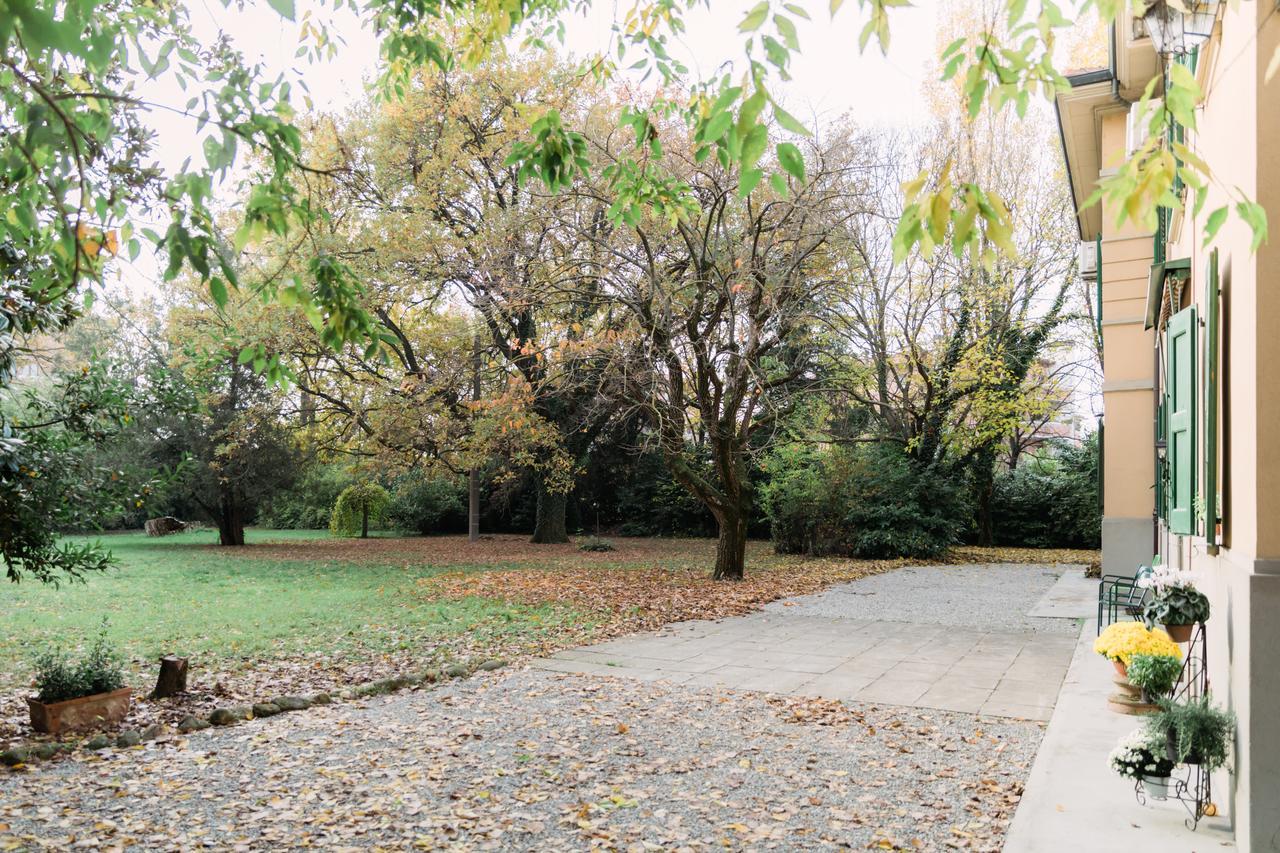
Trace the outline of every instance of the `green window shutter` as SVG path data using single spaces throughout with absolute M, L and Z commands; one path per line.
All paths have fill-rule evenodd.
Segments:
M 1218 474 L 1218 383 L 1219 379 L 1218 346 L 1220 318 L 1218 264 L 1218 252 L 1215 248 L 1210 254 L 1206 270 L 1205 302 L 1206 318 L 1205 350 L 1204 425 L 1204 473 L 1205 535 L 1208 553 L 1216 553 L 1218 549 L 1217 534 L 1217 522 L 1220 515 L 1217 504 Z
M 1167 460 L 1162 458 L 1157 455 L 1155 469 L 1155 505 L 1158 517 L 1167 521 L 1168 516 L 1167 491 Z M 1168 392 L 1166 388 L 1159 396 L 1156 412 L 1156 442 L 1165 442 L 1167 448 L 1168 434 L 1168 423 L 1167 419 L 1168 403 Z
M 1168 524 L 1172 533 L 1190 535 L 1195 533 L 1195 514 L 1193 506 L 1196 487 L 1196 409 L 1197 385 L 1195 372 L 1196 352 L 1196 307 L 1191 306 L 1175 314 L 1169 321 L 1167 335 L 1168 369 L 1167 373 L 1168 389 L 1167 417 L 1168 421 L 1168 442 L 1167 453 L 1170 469 L 1168 503 Z

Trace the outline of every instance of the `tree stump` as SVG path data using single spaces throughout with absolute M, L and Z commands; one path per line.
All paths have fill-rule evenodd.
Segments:
M 152 698 L 167 698 L 187 691 L 188 659 L 170 655 L 166 655 L 160 659 L 160 671 L 156 686 L 152 694 Z

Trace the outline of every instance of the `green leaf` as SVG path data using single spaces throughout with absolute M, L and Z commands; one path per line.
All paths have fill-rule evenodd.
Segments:
M 805 168 L 803 155 L 797 147 L 791 143 L 784 142 L 777 145 L 776 150 L 780 165 L 798 181 L 803 183 L 805 179 Z
M 1253 234 L 1250 248 L 1250 252 L 1256 252 L 1261 245 L 1267 241 L 1268 235 L 1268 228 L 1267 213 L 1262 206 L 1250 200 L 1246 199 L 1237 203 L 1236 208 L 1238 214 L 1241 218 L 1250 228 Z
M 789 192 L 785 177 L 779 173 L 775 173 L 770 176 L 770 185 L 779 196 L 785 198 L 789 195 Z
M 209 278 L 208 282 L 210 293 L 216 305 L 220 308 L 225 306 L 227 302 L 228 296 L 227 290 L 224 282 L 220 277 L 214 276 Z
M 1226 204 L 1209 213 L 1204 230 L 1204 240 L 1203 245 L 1207 247 L 1227 220 L 1229 213 L 1229 208 Z
M 793 116 L 787 112 L 775 102 L 773 105 L 773 114 L 779 125 L 790 132 L 805 136 L 811 136 L 812 132 Z
M 268 0 L 269 5 L 281 16 L 290 21 L 294 21 L 296 13 L 294 0 Z
M 782 37 L 784 43 L 790 50 L 797 51 L 800 49 L 797 30 L 793 22 L 787 17 L 780 15 L 774 15 L 774 21 L 779 33 Z
M 757 124 L 743 141 L 741 156 L 741 163 L 744 168 L 750 168 L 754 166 L 766 149 L 768 142 L 768 131 L 764 124 Z
M 711 143 L 718 141 L 728 129 L 733 121 L 733 114 L 727 111 L 723 111 L 712 118 L 707 122 L 699 136 L 701 141 Z
M 763 177 L 763 171 L 757 168 L 746 170 L 741 174 L 738 193 L 740 197 L 745 198 L 750 195 Z
M 767 0 L 761 0 L 761 2 L 751 9 L 740 23 L 738 28 L 742 32 L 752 32 L 759 29 L 766 19 L 769 12 L 769 5 Z

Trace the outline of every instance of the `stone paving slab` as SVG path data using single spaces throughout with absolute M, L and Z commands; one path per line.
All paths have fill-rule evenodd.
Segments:
M 1066 572 L 1061 575 L 1057 581 L 1027 614 L 1031 618 L 1070 618 L 1089 619 L 1096 618 L 1099 578 L 1087 578 L 1080 572 Z
M 943 625 L 831 618 L 769 611 L 722 620 L 678 623 L 660 630 L 559 653 L 533 666 L 554 671 L 605 674 L 636 679 L 900 705 L 1047 721 L 1075 648 L 1076 636 L 1036 631 L 1005 632 L 977 630 Z

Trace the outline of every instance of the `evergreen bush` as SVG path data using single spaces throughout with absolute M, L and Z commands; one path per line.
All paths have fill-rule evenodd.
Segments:
M 458 520 L 465 518 L 466 509 L 464 489 L 454 481 L 441 477 L 434 477 L 415 471 L 403 476 L 396 482 L 391 500 L 387 510 L 387 518 L 396 529 L 423 534 L 440 533 L 442 529 L 456 527 Z

